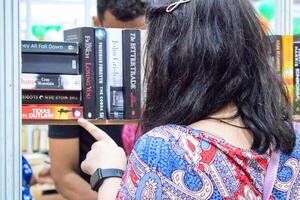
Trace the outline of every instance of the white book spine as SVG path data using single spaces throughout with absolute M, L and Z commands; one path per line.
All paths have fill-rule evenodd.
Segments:
M 108 112 L 109 118 L 123 118 L 124 106 L 123 85 L 123 62 L 122 39 L 122 29 L 107 29 L 107 86 L 107 94 Z
M 141 30 L 141 55 L 141 71 L 140 69 L 141 75 L 141 107 L 144 108 L 146 102 L 147 84 L 145 81 L 145 74 L 146 60 L 146 56 L 145 54 L 146 50 L 146 46 L 147 32 L 146 30 Z
M 30 90 L 34 89 L 39 90 L 62 90 L 77 91 L 81 91 L 82 89 L 82 84 L 81 75 L 69 75 L 39 74 L 27 74 L 23 73 L 21 76 L 21 85 L 22 89 L 26 90 Z

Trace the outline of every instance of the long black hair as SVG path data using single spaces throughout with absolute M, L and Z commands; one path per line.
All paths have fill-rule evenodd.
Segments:
M 281 81 L 276 75 L 274 68 L 269 61 L 269 40 L 260 24 L 257 14 L 248 0 L 193 0 L 180 6 L 171 13 L 166 12 L 167 6 L 177 1 L 172 0 L 150 0 L 146 14 L 148 26 L 148 35 L 146 49 L 147 54 L 146 65 L 147 95 L 145 108 L 141 123 L 143 132 L 147 132 L 153 128 L 164 124 L 173 123 L 181 125 L 188 125 L 208 117 L 231 103 L 237 106 L 239 115 L 253 134 L 254 140 L 252 149 L 258 152 L 266 152 L 271 144 L 276 144 L 277 149 L 287 152 L 291 152 L 295 144 L 295 134 L 292 122 L 292 110 L 287 97 L 286 90 Z

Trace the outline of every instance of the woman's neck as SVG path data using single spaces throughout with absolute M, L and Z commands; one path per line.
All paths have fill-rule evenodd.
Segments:
M 248 129 L 238 127 L 245 127 L 244 122 L 238 114 L 238 108 L 233 104 L 229 104 L 222 109 L 212 115 L 208 116 L 208 119 L 201 120 L 190 125 L 191 128 L 201 130 L 213 136 L 218 137 L 224 139 L 228 143 L 234 146 L 246 149 L 250 149 L 252 145 L 253 141 L 253 137 L 251 131 Z

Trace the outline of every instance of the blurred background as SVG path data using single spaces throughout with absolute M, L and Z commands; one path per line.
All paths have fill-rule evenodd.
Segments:
M 92 16 L 96 14 L 96 0 L 20 0 L 21 28 L 21 39 L 34 40 L 62 40 L 62 31 L 69 28 L 81 26 L 92 26 Z M 262 22 L 263 22 L 272 34 L 283 34 L 284 26 L 288 25 L 292 30 L 291 34 L 300 34 L 300 0 L 294 0 L 288 9 L 286 6 L 286 0 L 251 0 L 261 17 Z M 284 12 L 289 12 L 289 17 L 285 18 L 284 16 Z

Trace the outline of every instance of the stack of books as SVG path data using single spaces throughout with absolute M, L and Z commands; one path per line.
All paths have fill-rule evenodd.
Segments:
M 89 119 L 139 119 L 141 115 L 141 109 L 145 100 L 143 78 L 143 61 L 145 38 L 145 31 L 133 29 L 110 29 L 86 27 L 82 27 L 64 31 L 64 40 L 67 42 L 78 42 L 80 46 L 80 58 L 81 74 L 83 78 L 83 96 L 84 118 Z
M 21 77 L 22 97 L 22 118 L 25 120 L 62 120 L 77 119 L 83 116 L 83 108 L 81 105 L 81 98 L 82 82 L 79 67 L 79 47 L 78 43 L 64 42 L 50 42 L 28 41 L 22 41 L 22 73 Z

